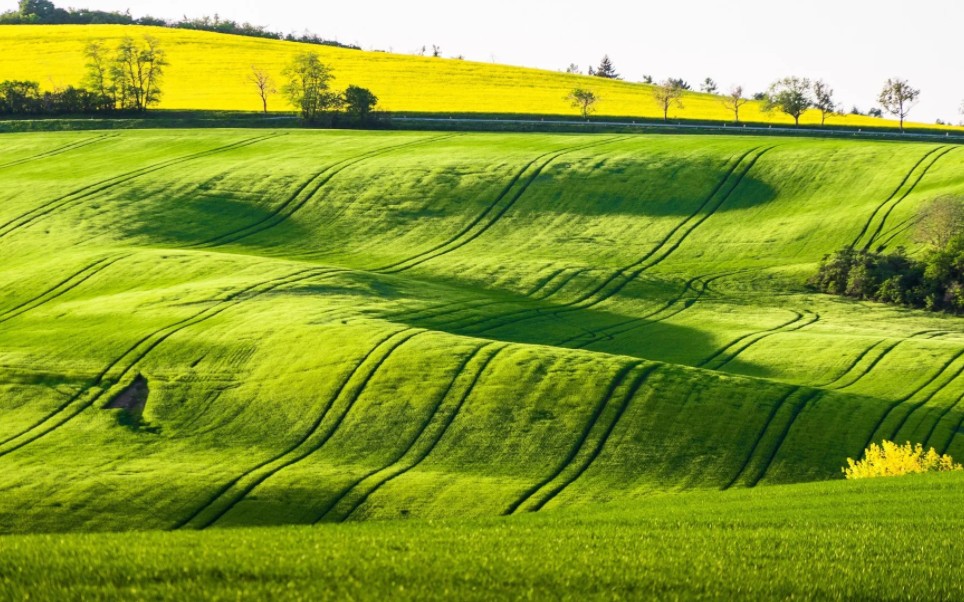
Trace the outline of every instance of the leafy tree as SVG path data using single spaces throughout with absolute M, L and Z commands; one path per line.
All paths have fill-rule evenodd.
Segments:
M 30 81 L 5 81 L 0 83 L 0 113 L 16 115 L 39 113 L 41 108 L 40 101 L 41 97 L 39 83 Z
M 277 92 L 273 79 L 267 72 L 259 67 L 252 65 L 250 73 L 246 79 L 255 86 L 261 100 L 264 114 L 268 114 L 268 100 L 269 96 Z
M 955 237 L 964 234 L 964 197 L 951 195 L 945 195 L 935 199 L 923 207 L 917 217 L 917 221 L 915 225 L 914 238 L 916 242 L 927 244 L 936 249 L 942 249 L 947 248 Z
M 581 74 L 581 71 L 578 65 L 574 63 L 570 63 L 570 64 L 566 69 L 566 73 L 569 74 Z
M 904 121 L 910 111 L 916 104 L 921 91 L 910 86 L 909 82 L 896 78 L 889 78 L 886 82 L 881 92 L 878 97 L 878 101 L 885 111 L 899 118 L 901 132 L 904 132 Z
M 102 42 L 95 41 L 89 43 L 85 48 L 84 54 L 86 58 L 86 74 L 83 80 L 83 86 L 99 97 L 99 106 L 105 110 L 113 110 L 116 106 L 116 87 L 113 81 L 110 59 Z
M 683 89 L 677 85 L 678 80 L 668 79 L 655 86 L 653 90 L 653 94 L 654 98 L 663 111 L 664 121 L 668 120 L 668 113 L 670 108 L 674 105 L 679 108 L 683 108 L 684 106 L 682 101 Z
M 610 79 L 622 79 L 616 71 L 614 66 L 608 55 L 604 55 L 598 67 L 592 74 L 598 77 Z
M 718 87 L 715 81 L 711 78 L 707 77 L 700 86 L 701 91 L 705 93 L 714 94 L 718 91 Z
M 827 83 L 822 80 L 817 80 L 812 83 L 813 101 L 813 107 L 821 112 L 821 126 L 825 125 L 826 120 L 831 116 L 838 115 L 839 111 L 837 104 L 833 97 L 834 91 Z
M 680 78 L 669 78 L 667 81 L 674 87 L 677 89 L 686 91 L 691 90 L 691 86 L 684 79 Z
M 369 123 L 372 119 L 378 99 L 370 90 L 354 85 L 350 85 L 345 91 L 342 96 L 342 100 L 348 114 L 354 122 L 361 124 Z
M 873 117 L 877 118 L 881 118 L 883 117 L 883 113 L 881 109 L 875 107 L 868 110 L 867 115 Z
M 331 67 L 321 62 L 320 57 L 315 52 L 305 52 L 295 56 L 283 73 L 289 81 L 283 86 L 282 91 L 291 104 L 298 108 L 303 119 L 309 123 L 315 123 L 327 113 L 338 108 L 340 101 L 340 96 L 331 92 L 329 83 L 333 78 Z
M 601 100 L 593 91 L 585 89 L 578 88 L 571 91 L 566 98 L 574 108 L 579 109 L 584 119 L 588 120 L 590 116 L 595 110 L 595 105 Z
M 654 80 L 652 76 L 650 75 L 643 75 L 642 78 L 642 83 L 649 84 L 653 84 Z
M 806 78 L 787 77 L 773 83 L 768 90 L 764 103 L 764 111 L 778 110 L 794 118 L 795 125 L 799 126 L 799 120 L 801 115 L 813 106 L 813 101 L 810 90 L 811 86 L 810 80 Z
M 750 102 L 749 99 L 745 98 L 742 86 L 737 86 L 732 87 L 728 94 L 724 96 L 722 101 L 725 107 L 734 112 L 734 123 L 740 123 L 739 112 L 741 107 L 747 103 Z
M 138 45 L 133 38 L 127 37 L 122 39 L 117 49 L 110 68 L 112 84 L 120 108 L 142 112 L 159 102 L 161 97 L 161 85 L 164 69 L 168 64 L 164 50 L 160 48 L 160 41 L 153 37 L 145 36 L 143 46 Z

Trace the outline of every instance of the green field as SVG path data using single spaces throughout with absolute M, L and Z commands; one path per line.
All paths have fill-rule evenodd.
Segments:
M 7 134 L 0 139 L 0 521 L 0 583 L 18 588 L 12 565 L 43 587 L 103 588 L 117 582 L 117 548 L 143 564 L 159 546 L 165 552 L 128 585 L 164 595 L 177 552 L 190 547 L 196 587 L 232 588 L 219 577 L 238 571 L 269 588 L 283 585 L 259 559 L 280 552 L 301 582 L 322 568 L 297 568 L 297 548 L 314 545 L 343 560 L 375 538 L 420 550 L 419 537 L 443 543 L 380 577 L 411 582 L 413 598 L 450 560 L 445 550 L 501 552 L 518 573 L 505 583 L 551 588 L 597 576 L 558 571 L 540 581 L 503 541 L 569 542 L 559 567 L 607 538 L 626 539 L 608 552 L 614 588 L 626 592 L 642 550 L 668 545 L 659 532 L 679 523 L 685 554 L 737 525 L 719 560 L 678 595 L 780 595 L 794 570 L 770 557 L 745 567 L 721 590 L 726 565 L 771 533 L 792 548 L 825 543 L 846 577 L 821 590 L 815 568 L 807 594 L 877 598 L 882 591 L 857 569 L 865 543 L 876 562 L 888 561 L 877 527 L 863 515 L 880 501 L 893 546 L 926 556 L 916 545 L 924 532 L 944 563 L 918 583 L 927 562 L 887 574 L 891 584 L 918 582 L 917 598 L 959 597 L 943 571 L 959 570 L 959 546 L 946 535 L 959 526 L 959 476 L 880 485 L 828 484 L 756 487 L 838 479 L 846 459 L 884 438 L 919 442 L 964 459 L 964 335 L 958 318 L 813 294 L 803 284 L 824 255 L 847 245 L 918 251 L 909 234 L 920 205 L 942 194 L 964 193 L 964 150 L 952 145 L 788 138 L 205 130 Z M 200 529 L 206 534 L 41 537 L 42 533 Z M 374 554 L 329 569 L 353 575 L 379 570 L 393 557 Z M 496 569 L 477 560 L 474 576 L 448 584 L 478 595 Z M 67 563 L 61 576 L 37 577 L 40 549 Z M 230 565 L 214 550 L 243 547 L 255 539 L 263 549 Z M 80 577 L 66 566 L 79 553 L 104 571 Z M 640 582 L 643 590 L 675 595 L 667 576 Z M 849 509 L 823 516 L 833 496 L 855 501 Z M 295 529 L 299 525 L 372 520 L 370 525 Z M 919 500 L 936 499 L 933 521 L 918 516 Z M 773 561 L 779 578 L 768 585 L 756 570 Z M 222 527 L 283 527 L 262 539 L 261 532 Z M 785 510 L 790 502 L 801 504 L 799 518 Z
M 481 600 L 510 599 L 827 600 L 956 600 L 964 596 L 960 575 L 964 565 L 961 537 L 964 481 L 959 474 L 883 480 L 813 484 L 723 492 L 702 492 L 652 496 L 635 503 L 500 519 L 368 522 L 315 528 L 229 529 L 198 533 L 90 534 L 5 537 L 0 561 L 0 595 L 12 599 L 96 600 L 103 599 Z

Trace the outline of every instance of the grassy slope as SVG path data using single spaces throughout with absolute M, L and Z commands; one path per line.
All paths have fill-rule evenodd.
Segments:
M 321 54 L 322 60 L 334 66 L 337 88 L 353 84 L 370 88 L 380 97 L 382 110 L 397 112 L 517 113 L 577 115 L 564 99 L 573 87 L 590 87 L 602 96 L 598 115 L 634 117 L 662 117 L 662 112 L 653 99 L 650 86 L 502 65 L 374 52 L 366 52 L 192 31 L 122 26 L 0 26 L 0 79 L 32 79 L 46 86 L 77 85 L 84 68 L 83 48 L 90 40 L 99 39 L 112 43 L 125 36 L 153 35 L 161 40 L 171 59 L 161 108 L 176 109 L 261 110 L 258 93 L 247 80 L 252 65 L 258 65 L 283 82 L 282 70 L 295 53 L 309 50 Z M 732 116 L 715 96 L 688 92 L 684 109 L 672 109 L 673 118 L 730 121 Z M 744 121 L 792 124 L 792 119 L 779 113 L 765 114 L 756 102 L 743 106 L 741 116 Z M 897 125 L 893 121 L 849 115 L 832 118 L 829 124 L 859 127 Z M 814 111 L 802 117 L 805 124 L 819 124 L 819 115 Z M 276 96 L 272 101 L 272 110 L 288 110 L 284 100 Z
M 656 490 L 715 488 L 833 478 L 845 460 L 882 436 L 919 440 L 962 457 L 963 336 L 957 319 L 809 295 L 800 285 L 822 255 L 858 238 L 875 246 L 908 242 L 904 226 L 922 201 L 964 188 L 961 150 L 928 145 L 787 139 L 307 132 L 162 131 L 101 134 L 6 135 L 0 165 L 0 243 L 4 256 L 0 294 L 0 520 L 5 532 L 264 525 L 370 518 L 480 516 L 644 496 Z M 131 429 L 100 408 L 140 374 L 150 382 L 145 429 Z
M 13 599 L 33 598 L 67 600 L 132 599 L 320 599 L 477 600 L 533 598 L 540 599 L 864 599 L 915 600 L 961 599 L 964 550 L 959 537 L 964 480 L 959 474 L 861 482 L 843 482 L 650 497 L 632 504 L 567 512 L 554 512 L 511 519 L 375 522 L 322 528 L 237 529 L 202 533 L 88 534 L 0 538 L 0 596 Z

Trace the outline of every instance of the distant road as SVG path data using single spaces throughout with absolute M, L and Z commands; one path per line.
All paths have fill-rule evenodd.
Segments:
M 438 123 L 541 125 L 576 127 L 620 127 L 640 129 L 676 129 L 710 131 L 724 133 L 745 133 L 782 134 L 842 138 L 869 138 L 907 140 L 921 140 L 964 143 L 964 134 L 946 134 L 882 132 L 873 130 L 853 129 L 828 129 L 721 125 L 710 125 L 624 121 L 576 121 L 535 119 L 529 120 L 519 119 L 418 117 L 390 117 L 391 122 L 423 123 Z

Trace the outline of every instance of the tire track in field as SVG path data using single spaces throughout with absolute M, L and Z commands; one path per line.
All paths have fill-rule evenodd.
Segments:
M 567 455 L 551 474 L 524 492 L 522 496 L 505 510 L 502 514 L 507 515 L 519 512 L 534 512 L 539 510 L 580 477 L 598 457 L 632 400 L 649 376 L 659 368 L 658 363 L 644 366 L 639 362 L 633 362 L 622 367 L 597 405 L 580 436 Z M 628 385 L 625 392 L 617 402 L 613 400 L 617 390 L 627 381 Z M 630 379 L 630 373 L 641 367 L 638 373 Z
M 703 275 L 694 277 L 685 283 L 681 292 L 658 308 L 642 316 L 636 317 L 595 331 L 600 335 L 573 346 L 577 349 L 583 349 L 595 343 L 605 340 L 611 341 L 630 332 L 654 325 L 667 320 L 687 310 L 702 299 L 705 294 L 710 291 L 710 285 L 717 280 L 743 272 L 748 270 L 737 270 L 718 274 L 710 277 Z M 560 345 L 567 346 L 583 337 L 578 335 L 562 341 Z M 698 281 L 701 287 L 697 290 L 694 286 Z M 696 296 L 686 298 L 689 291 Z
M 961 349 L 942 365 L 935 376 L 919 386 L 914 390 L 889 404 L 879 419 L 874 425 L 867 440 L 861 449 L 866 449 L 869 445 L 877 440 L 877 434 L 883 427 L 887 420 L 897 408 L 916 396 L 929 386 L 933 384 L 962 356 L 964 356 L 964 349 Z M 940 386 L 932 395 L 934 395 L 948 385 L 954 379 L 952 378 Z
M 881 361 L 903 342 L 927 335 L 931 338 L 947 331 L 931 329 L 915 333 L 905 338 L 895 340 L 881 339 L 870 346 L 860 354 L 847 366 L 843 372 L 830 382 L 816 386 L 823 388 L 844 389 L 854 385 L 861 380 Z M 858 365 L 878 347 L 883 347 L 881 353 L 872 360 L 870 364 L 861 370 L 856 377 L 845 384 L 837 384 L 846 378 L 856 369 Z
M 947 453 L 957 436 L 963 432 L 962 429 L 964 429 L 964 415 L 963 413 L 960 419 L 959 419 L 955 428 L 951 430 L 950 434 L 946 442 L 940 451 L 941 456 Z
M 891 194 L 881 203 L 875 208 L 864 224 L 860 232 L 849 246 L 852 249 L 856 248 L 873 225 L 874 221 L 881 212 L 895 199 L 917 170 L 930 156 L 947 147 L 939 146 L 928 151 L 914 164 Z M 873 240 L 872 236 L 864 246 L 864 250 L 868 249 Z
M 282 470 L 303 460 L 322 447 L 338 429 L 346 416 L 377 372 L 395 351 L 412 338 L 427 331 L 411 328 L 395 331 L 380 340 L 353 368 L 341 382 L 329 402 L 305 433 L 285 449 L 244 472 L 220 488 L 213 497 L 184 519 L 174 525 L 174 530 L 192 526 L 197 529 L 204 529 L 213 525 L 241 502 L 257 487 Z M 326 420 L 334 411 L 338 413 L 331 421 Z
M 0 324 L 8 321 L 35 309 L 69 292 L 123 259 L 128 258 L 131 254 L 104 257 L 88 265 L 36 296 L 12 308 L 0 313 Z
M 166 160 L 118 175 L 80 188 L 46 202 L 0 225 L 0 239 L 5 237 L 65 207 L 69 208 L 94 195 L 128 183 L 134 179 L 171 167 L 195 160 L 241 148 L 284 135 L 285 134 L 272 134 L 255 137 L 219 147 Z
M 776 335 L 799 331 L 812 325 L 819 321 L 820 317 L 819 313 L 810 312 L 809 310 L 804 310 L 804 315 L 801 315 L 802 324 L 799 321 L 791 325 L 787 325 L 782 328 L 761 333 L 756 334 L 760 336 L 755 336 L 741 345 L 713 369 L 721 370 L 728 364 L 733 361 L 748 348 L 757 344 L 763 340 Z M 811 314 L 810 319 L 805 319 L 805 314 Z
M 376 491 L 419 465 L 431 454 L 447 432 L 490 364 L 505 347 L 489 343 L 476 349 L 462 361 L 453 378 L 416 434 L 405 448 L 385 466 L 367 473 L 344 489 L 319 515 L 314 524 L 325 521 L 345 521 L 361 507 Z M 473 361 L 478 365 L 469 371 L 468 367 Z M 445 402 L 451 398 L 452 402 L 445 408 Z M 461 387 L 457 387 L 461 380 Z
M 55 156 L 62 154 L 97 143 L 109 138 L 115 138 L 119 134 L 106 134 L 70 143 L 52 150 L 21 159 L 2 164 L 0 164 L 0 169 L 4 169 Z
M 931 160 L 927 164 L 923 169 L 915 181 L 902 196 L 889 206 L 883 216 L 874 233 L 865 245 L 864 250 L 868 250 L 872 244 L 876 242 L 881 235 L 882 231 L 894 209 L 904 201 L 916 188 L 938 161 L 951 152 L 959 147 L 950 147 L 940 152 Z M 878 252 L 884 249 L 884 245 L 880 245 L 877 250 Z
M 790 320 L 768 329 L 748 333 L 737 338 L 715 352 L 710 356 L 697 364 L 697 367 L 717 370 L 737 356 L 744 350 L 759 340 L 777 333 L 795 330 L 808 324 L 799 325 L 806 319 L 804 313 L 793 311 L 794 317 Z
M 792 428 L 805 407 L 824 395 L 823 391 L 818 389 L 814 389 L 802 397 L 800 401 L 793 409 L 791 415 L 784 425 L 780 433 L 776 438 L 772 450 L 765 456 L 766 457 L 756 475 L 747 480 L 747 487 L 755 487 L 766 475 L 786 440 Z
M 652 249 L 642 257 L 615 272 L 595 287 L 572 301 L 549 308 L 535 308 L 486 319 L 476 324 L 474 332 L 483 333 L 529 319 L 547 313 L 557 316 L 594 307 L 616 294 L 643 273 L 668 258 L 697 228 L 718 211 L 733 194 L 761 157 L 774 147 L 754 147 L 739 157 L 727 171 L 722 179 L 696 210 L 679 223 Z M 491 322 L 493 325 L 477 327 Z M 745 160 L 756 152 L 750 160 Z M 743 164 L 743 170 L 738 169 Z
M 315 268 L 304 270 L 249 286 L 234 292 L 194 314 L 154 331 L 138 340 L 66 401 L 29 427 L 0 441 L 0 458 L 28 445 L 49 434 L 95 404 L 133 372 L 138 364 L 157 347 L 174 335 L 183 330 L 214 317 L 250 298 L 267 293 L 282 286 L 315 277 L 336 275 L 347 270 L 323 270 Z M 108 376 L 115 371 L 119 374 L 114 377 Z
M 954 373 L 946 379 L 944 383 L 917 402 L 912 404 L 901 420 L 900 420 L 888 439 L 896 442 L 897 437 L 908 421 L 917 411 L 934 399 L 938 394 L 942 392 L 956 380 L 964 371 L 964 363 L 963 361 Z
M 722 490 L 730 489 L 743 475 L 748 468 L 752 460 L 757 454 L 766 434 L 772 427 L 777 415 L 791 397 L 800 391 L 801 387 L 796 386 L 791 388 L 787 394 L 782 397 L 773 405 L 769 414 L 763 426 L 760 430 L 750 450 L 736 474 L 726 484 L 721 487 Z
M 283 223 L 299 211 L 335 177 L 343 171 L 366 160 L 404 148 L 453 138 L 456 135 L 445 135 L 372 150 L 342 160 L 328 166 L 304 182 L 284 201 L 266 216 L 251 224 L 200 242 L 185 245 L 185 248 L 211 247 L 229 244 L 262 233 Z
M 949 405 L 940 412 L 933 422 L 931 427 L 922 441 L 925 448 L 930 447 L 934 447 L 931 442 L 937 428 L 946 418 L 951 412 L 959 407 L 964 399 L 964 393 L 962 393 L 953 404 Z M 945 450 L 949 446 L 950 442 L 949 440 L 944 447 Z M 952 431 L 951 439 L 953 437 L 953 433 L 956 431 Z
M 444 242 L 406 259 L 372 270 L 381 273 L 393 274 L 408 270 L 428 261 L 453 252 L 472 242 L 498 222 L 519 200 L 552 162 L 567 154 L 624 140 L 629 136 L 621 136 L 567 148 L 543 154 L 533 159 L 518 172 L 502 190 L 493 202 L 488 206 L 467 225 Z M 510 195 L 520 182 L 516 192 Z M 531 170 L 530 175 L 524 175 Z

